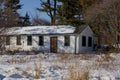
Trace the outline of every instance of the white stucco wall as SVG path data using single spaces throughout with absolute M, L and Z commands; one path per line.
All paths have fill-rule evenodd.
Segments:
M 83 52 L 92 51 L 93 49 L 93 44 L 92 45 L 92 47 L 88 47 L 88 37 L 92 37 L 92 43 L 93 43 L 93 34 L 92 30 L 88 27 L 86 29 L 78 35 L 76 35 L 76 40 L 75 37 L 75 35 L 70 35 L 70 46 L 64 46 L 64 35 L 45 35 L 44 38 L 44 46 L 40 46 L 38 45 L 39 39 L 39 37 L 37 36 L 32 36 L 32 45 L 27 45 L 27 36 L 20 36 L 22 37 L 21 41 L 22 45 L 16 45 L 16 37 L 11 37 L 11 41 L 9 46 L 8 44 L 6 47 L 6 49 L 13 51 L 13 50 L 28 51 L 37 50 L 43 52 L 48 52 L 52 51 L 50 49 L 50 38 L 53 37 L 57 37 L 57 52 L 63 53 L 61 52 L 72 53 L 76 53 L 74 52 L 79 53 Z M 84 48 L 82 45 L 82 36 L 86 36 L 86 45 Z M 76 41 L 76 45 L 75 43 L 75 39 Z M 76 47 L 76 51 L 75 49 Z
M 58 52 L 62 52 L 71 53 L 75 53 L 75 36 L 70 36 L 70 46 L 64 46 L 64 36 L 59 36 L 58 39 Z
M 79 35 L 79 40 L 76 42 L 79 42 L 78 52 L 86 52 L 94 50 L 93 49 L 93 39 L 94 39 L 93 35 L 94 35 L 92 30 L 88 27 Z M 82 36 L 86 36 L 86 46 L 84 48 L 82 45 Z M 88 47 L 88 37 L 92 37 L 92 47 Z
M 79 50 L 81 46 L 80 45 L 80 41 L 81 43 L 80 39 L 80 35 L 77 35 L 76 38 L 76 53 L 79 53 L 81 51 Z
M 73 53 L 75 52 L 75 36 L 70 36 L 70 46 L 64 46 L 64 36 L 60 35 L 62 36 L 56 36 L 52 35 L 50 36 L 44 36 L 44 46 L 40 46 L 38 45 L 39 39 L 39 37 L 37 36 L 32 36 L 32 45 L 27 45 L 27 36 L 21 36 L 22 40 L 21 38 L 21 44 L 23 45 L 16 45 L 16 37 L 10 37 L 10 45 L 6 45 L 6 49 L 9 50 L 13 51 L 16 50 L 25 51 L 38 50 L 42 52 L 46 52 L 44 51 L 50 52 L 50 37 L 57 37 L 57 41 L 58 39 L 57 44 L 58 44 L 57 47 L 57 52 L 60 52 Z

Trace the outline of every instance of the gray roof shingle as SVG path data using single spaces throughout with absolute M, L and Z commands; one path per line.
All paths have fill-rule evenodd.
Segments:
M 78 27 L 77 26 L 74 32 L 75 33 L 79 34 L 80 33 L 86 28 L 89 26 L 87 25 L 82 25 Z

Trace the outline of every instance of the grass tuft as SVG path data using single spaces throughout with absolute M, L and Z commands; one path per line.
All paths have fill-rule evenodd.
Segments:
M 33 78 L 36 79 L 40 79 L 40 75 L 41 75 L 43 70 L 42 69 L 41 65 L 38 65 L 38 64 L 34 62 L 35 70 L 33 73 Z

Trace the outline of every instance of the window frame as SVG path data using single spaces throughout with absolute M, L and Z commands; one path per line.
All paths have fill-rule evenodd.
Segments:
M 86 47 L 86 36 L 82 36 L 82 47 Z
M 11 41 L 10 37 L 11 36 L 6 36 L 6 45 L 10 45 L 10 39 Z
M 70 46 L 70 36 L 69 35 L 65 35 L 64 38 L 64 46 Z
M 39 46 L 44 46 L 44 36 L 39 36 L 39 43 L 38 41 Z
M 32 45 L 32 36 L 30 35 L 28 36 L 27 37 L 27 45 L 30 45 L 28 46 Z
M 92 37 L 89 36 L 88 39 L 88 47 L 92 47 L 92 46 L 93 41 L 92 43 Z
M 17 39 L 16 38 L 16 43 L 17 45 L 21 45 L 21 36 L 20 35 L 16 37 Z

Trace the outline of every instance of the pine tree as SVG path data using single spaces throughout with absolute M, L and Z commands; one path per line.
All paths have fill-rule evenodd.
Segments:
M 59 13 L 58 14 L 60 19 L 62 19 L 58 21 L 61 22 L 63 24 L 75 24 L 73 23 L 78 24 L 79 24 L 80 20 L 78 17 L 80 16 L 80 10 L 81 6 L 79 4 L 78 6 L 78 1 L 76 0 L 63 0 L 65 1 L 61 0 L 62 4 L 63 5 L 59 6 Z M 79 9 L 79 10 L 78 11 L 78 9 Z
M 19 8 L 20 10 L 22 5 L 19 4 L 20 1 L 18 0 L 4 0 L 4 10 L 3 15 L 5 19 L 5 26 L 8 27 L 13 27 L 18 25 L 19 15 L 17 11 Z
M 58 8 L 59 9 L 58 12 L 59 10 L 58 14 L 59 20 L 57 21 L 61 23 L 59 24 L 71 24 L 75 26 L 77 26 L 85 23 L 83 19 L 84 15 L 86 9 L 90 7 L 88 6 L 91 6 L 94 2 L 96 0 L 59 0 L 59 2 L 62 2 L 62 6 L 61 4 Z
M 41 2 L 42 8 L 37 8 L 37 10 L 39 10 L 41 12 L 46 12 L 51 19 L 51 23 L 52 25 L 59 24 L 70 24 L 76 26 L 80 25 L 85 23 L 84 16 L 85 12 L 90 6 L 96 2 L 98 2 L 101 0 L 40 0 Z
M 42 12 L 46 12 L 49 17 L 50 17 L 51 21 L 51 25 L 55 25 L 56 24 L 56 20 L 57 10 L 57 0 L 40 0 L 41 2 L 40 3 L 42 7 L 43 8 L 37 8 L 38 11 Z
M 29 26 L 30 24 L 30 18 L 27 12 L 24 18 L 24 23 L 23 21 L 24 25 L 25 26 Z
M 20 16 L 19 18 L 18 25 L 21 26 L 30 26 L 31 25 L 30 21 L 30 17 L 27 12 L 26 12 L 25 16 Z

